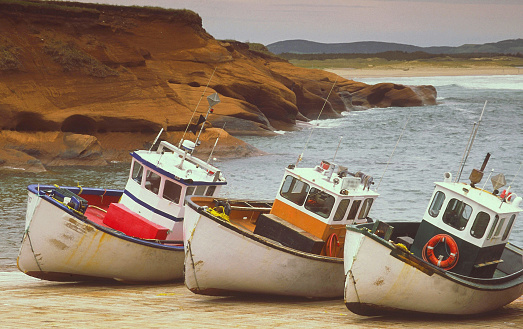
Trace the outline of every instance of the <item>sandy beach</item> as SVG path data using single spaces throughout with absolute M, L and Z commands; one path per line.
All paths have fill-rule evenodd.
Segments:
M 411 67 L 407 69 L 395 68 L 379 68 L 357 69 L 346 68 L 340 69 L 325 69 L 346 79 L 365 78 L 398 77 L 419 77 L 442 76 L 475 76 L 498 75 L 518 75 L 523 74 L 523 68 L 511 67 L 497 67 L 489 66 L 485 67 L 481 66 L 469 68 L 458 68 L 438 67 L 423 66 L 419 67 Z
M 224 297 L 200 296 L 192 293 L 181 283 L 157 285 L 138 285 L 79 283 L 55 283 L 32 278 L 19 272 L 0 272 L 0 295 L 1 305 L 0 322 L 3 328 L 32 328 L 41 327 L 82 328 L 170 328 L 174 327 L 197 328 L 318 328 L 333 327 L 356 328 L 448 328 L 452 326 L 460 328 L 523 328 L 523 297 L 499 310 L 487 315 L 462 317 L 414 315 L 405 316 L 365 317 L 356 315 L 347 310 L 342 299 L 332 300 L 319 300 L 264 296 Z

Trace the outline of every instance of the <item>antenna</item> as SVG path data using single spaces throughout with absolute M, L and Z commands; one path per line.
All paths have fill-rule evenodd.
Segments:
M 313 126 L 310 133 L 306 143 L 303 149 L 296 162 L 295 166 L 297 167 L 300 161 L 302 160 L 305 149 L 307 148 L 311 137 L 314 130 L 314 128 Z M 325 99 L 324 103 L 318 115 L 317 120 L 319 119 L 327 102 L 330 95 L 333 89 L 336 84 L 338 77 L 339 76 L 337 76 L 326 98 Z
M 158 140 L 164 129 L 162 127 L 159 133 L 152 144 L 149 150 L 150 152 Z
M 470 137 L 469 138 L 469 143 L 468 143 L 464 154 L 464 158 L 462 160 L 455 182 L 459 182 L 463 169 L 470 153 L 473 144 L 483 116 L 487 104 L 486 100 L 479 119 L 477 123 L 474 124 L 473 130 Z
M 410 114 L 400 135 L 393 150 L 390 155 L 386 165 L 386 167 L 380 179 L 376 188 L 376 192 L 377 191 L 386 172 L 390 163 L 390 161 L 395 151 L 395 150 L 399 143 L 406 129 L 408 123 L 412 114 Z
M 188 123 L 185 130 L 179 143 L 178 148 L 180 148 L 183 141 L 187 132 L 198 107 L 212 79 L 214 74 L 217 69 L 217 67 L 215 67 L 209 79 L 195 108 L 192 114 L 191 118 Z
M 207 162 L 207 163 L 211 164 L 210 163 L 212 157 L 213 151 L 214 153 L 215 147 L 216 147 L 220 137 L 220 134 L 218 134 L 218 136 L 213 147 L 211 151 L 208 159 Z M 225 122 L 222 128 L 223 131 L 226 124 L 226 122 Z
M 343 136 L 340 136 L 339 142 L 334 155 L 332 162 L 334 162 L 337 155 L 338 150 L 341 144 L 341 143 Z

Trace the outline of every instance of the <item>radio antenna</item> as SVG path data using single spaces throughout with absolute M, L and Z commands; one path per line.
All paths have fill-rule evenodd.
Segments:
M 390 155 L 388 160 L 384 171 L 376 188 L 376 192 L 377 192 L 383 178 L 387 170 L 390 163 L 390 161 L 403 135 L 406 129 L 407 125 L 410 120 L 411 114 L 410 114 L 400 135 L 393 150 Z
M 221 134 L 219 133 L 214 145 L 211 151 L 208 159 L 207 162 L 207 163 L 211 164 L 210 163 L 212 156 L 212 155 L 219 140 Z M 223 131 L 226 124 L 226 122 L 225 122 L 222 128 Z
M 337 153 L 341 144 L 341 143 L 343 136 L 340 136 L 339 142 L 337 147 L 332 161 L 334 162 L 337 155 Z

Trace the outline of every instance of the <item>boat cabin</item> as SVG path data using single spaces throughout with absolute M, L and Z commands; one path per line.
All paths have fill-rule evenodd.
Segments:
M 444 181 L 436 184 L 431 200 L 424 214 L 423 219 L 415 236 L 411 250 L 416 256 L 422 257 L 433 264 L 462 275 L 481 278 L 491 278 L 495 275 L 496 269 L 502 270 L 504 265 L 501 259 L 506 245 L 518 213 L 523 210 L 519 207 L 522 199 L 513 193 L 507 192 L 499 193 L 498 189 L 504 185 L 498 184 L 505 179 L 501 173 L 492 179 L 494 190 L 491 192 L 475 186 L 479 181 L 471 177 L 471 184 L 452 182 L 452 175 L 446 172 Z
M 186 140 L 179 148 L 163 140 L 156 151 L 139 150 L 131 153 L 132 159 L 130 174 L 120 202 L 134 212 L 153 222 L 169 229 L 168 240 L 183 240 L 183 230 L 182 223 L 184 215 L 184 209 L 185 195 L 200 195 L 215 196 L 226 182 L 220 171 L 215 167 L 191 155 L 194 146 L 193 142 Z
M 368 215 L 374 201 L 379 194 L 369 189 L 372 182 L 372 177 L 359 172 L 355 174 L 349 173 L 346 168 L 333 163 L 322 161 L 320 165 L 310 168 L 298 168 L 292 165 L 286 168 L 284 176 L 270 212 L 273 221 L 280 219 L 304 231 L 325 243 L 325 247 L 321 253 L 328 256 L 342 257 L 343 244 L 346 230 L 345 226 L 349 224 L 361 223 L 369 221 Z M 270 222 L 266 224 L 259 222 L 256 227 L 257 231 L 263 230 L 264 225 L 273 225 Z M 334 252 L 329 243 L 339 245 Z

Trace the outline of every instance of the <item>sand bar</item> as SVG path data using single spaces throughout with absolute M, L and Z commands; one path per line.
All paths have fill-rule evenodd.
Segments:
M 384 68 L 354 69 L 349 68 L 337 69 L 325 69 L 325 70 L 336 74 L 344 78 L 350 79 L 359 78 L 370 78 L 393 77 L 419 77 L 442 76 L 474 76 L 497 75 L 518 75 L 523 74 L 523 68 L 513 67 L 481 67 L 483 66 L 468 68 L 455 68 L 422 66 L 424 67 L 413 67 L 408 69 L 392 68 L 388 69 Z
M 435 316 L 412 316 L 365 317 L 356 315 L 347 310 L 342 299 L 332 300 L 318 300 L 264 296 L 222 297 L 202 296 L 193 294 L 181 283 L 158 285 L 139 285 L 76 283 L 56 283 L 35 279 L 18 272 L 0 272 L 0 322 L 3 328 L 33 328 L 46 327 L 75 328 L 213 328 L 233 327 L 238 328 L 404 328 L 476 328 L 480 327 L 499 328 L 523 328 L 523 297 L 499 310 L 487 315 L 463 317 Z

